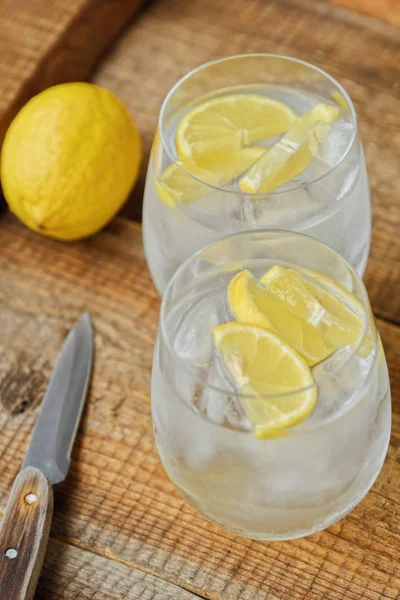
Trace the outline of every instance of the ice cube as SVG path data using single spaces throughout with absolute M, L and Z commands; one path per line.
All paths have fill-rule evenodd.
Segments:
M 221 360 L 216 350 L 213 354 L 211 363 L 207 373 L 207 379 L 203 390 L 199 408 L 204 415 L 211 421 L 218 424 L 227 426 L 235 429 L 250 430 L 251 427 L 242 407 L 238 393 L 230 376 L 226 373 Z
M 234 232 L 244 228 L 240 220 L 240 211 L 243 200 L 240 194 L 236 193 L 233 189 L 231 183 L 227 189 L 213 190 L 198 199 L 188 203 L 183 203 L 179 205 L 179 210 L 189 218 L 194 221 L 200 223 L 206 227 L 216 231 L 220 231 L 226 233 Z
M 204 367 L 210 362 L 212 351 L 212 329 L 221 323 L 221 313 L 225 308 L 223 305 L 223 299 L 215 295 L 209 296 L 202 296 L 196 300 L 181 318 L 175 327 L 175 334 L 173 340 L 173 346 L 174 350 L 179 357 L 189 361 L 196 367 Z
M 312 414 L 308 420 L 307 425 L 313 424 L 328 419 L 333 416 L 337 417 L 338 413 L 345 411 L 355 400 L 359 396 L 360 390 L 367 379 L 373 357 L 373 353 L 366 358 L 356 355 L 351 357 L 354 351 L 354 347 L 348 346 L 334 352 L 331 356 L 317 365 L 312 370 L 313 376 L 318 384 L 318 397 L 316 406 Z
M 292 181 L 292 183 L 300 183 L 313 184 L 310 189 L 313 196 L 321 199 L 325 206 L 329 206 L 338 201 L 349 191 L 352 186 L 359 171 L 358 162 L 354 157 L 341 163 L 341 160 L 345 154 L 353 135 L 353 126 L 347 121 L 341 119 L 336 122 L 331 124 L 327 132 L 323 137 L 320 143 L 314 150 L 314 157 L 309 166 Z M 328 178 L 322 177 L 337 166 L 337 168 Z
M 317 150 L 316 157 L 320 159 L 329 168 L 331 168 L 338 164 L 344 155 L 350 143 L 354 133 L 354 129 L 351 123 L 343 119 L 341 119 L 331 124 L 326 134 L 321 141 Z
M 278 195 L 266 196 L 259 198 L 246 197 L 244 201 L 242 210 L 244 220 L 249 224 L 253 226 L 267 226 L 273 228 L 282 228 L 289 229 L 295 226 L 298 228 L 302 221 L 318 214 L 323 207 L 322 199 L 312 193 L 306 188 L 300 188 L 287 194 L 283 193 Z

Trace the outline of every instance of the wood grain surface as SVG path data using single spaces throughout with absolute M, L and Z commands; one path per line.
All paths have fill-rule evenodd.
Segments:
M 132 15 L 136 13 L 143 2 L 142 0 L 66 0 L 0 0 L 0 69 L 1 85 L 0 106 L 0 146 L 8 125 L 16 113 L 30 97 L 49 86 L 66 81 L 78 80 L 87 78 L 96 61 L 107 46 L 115 37 Z
M 118 218 L 106 231 L 83 243 L 63 244 L 48 240 L 28 231 L 11 216 L 3 215 L 0 226 L 3 248 L 0 258 L 1 293 L 0 298 L 0 328 L 1 336 L 0 397 L 4 406 L 0 414 L 0 481 L 1 507 L 5 504 L 9 487 L 22 459 L 36 415 L 37 406 L 66 330 L 84 308 L 92 313 L 96 330 L 96 360 L 91 392 L 73 453 L 69 478 L 55 490 L 55 509 L 51 536 L 59 551 L 50 549 L 39 597 L 44 600 L 125 597 L 111 582 L 118 580 L 122 591 L 132 582 L 131 598 L 139 598 L 144 585 L 148 599 L 174 596 L 174 585 L 202 598 L 232 600 L 260 599 L 265 600 L 397 600 L 400 596 L 400 497 L 400 378 L 397 368 L 400 360 L 399 327 L 378 318 L 392 376 L 394 417 L 392 440 L 386 464 L 371 492 L 350 515 L 326 531 L 303 540 L 284 543 L 262 543 L 236 537 L 207 522 L 185 502 L 167 478 L 159 462 L 152 435 L 149 392 L 153 346 L 160 302 L 149 278 L 142 249 L 140 225 Z M 21 373 L 21 387 L 10 382 Z M 84 576 L 101 568 L 97 577 Z M 372 292 L 373 304 L 380 297 Z M 16 406 L 22 412 L 11 414 Z
M 230 0 L 228 9 L 226 0 L 156 0 L 127 28 L 95 73 L 94 81 L 115 90 L 138 120 L 147 156 L 162 99 L 176 80 L 194 66 L 213 58 L 245 51 L 282 52 L 306 59 L 328 70 L 346 86 L 356 104 L 369 169 L 373 203 L 374 229 L 371 256 L 365 279 L 388 357 L 393 395 L 393 432 L 387 462 L 371 492 L 350 515 L 323 533 L 299 541 L 267 544 L 238 538 L 203 520 L 180 496 L 163 472 L 154 445 L 150 417 L 149 388 L 153 347 L 160 303 L 149 277 L 143 253 L 140 226 L 118 217 L 105 231 L 84 243 L 62 244 L 32 234 L 7 214 L 0 215 L 0 396 L 0 510 L 5 508 L 8 491 L 22 460 L 41 399 L 63 337 L 83 309 L 91 311 L 96 327 L 96 360 L 91 393 L 74 450 L 69 478 L 55 490 L 55 513 L 49 550 L 37 595 L 38 600 L 190 599 L 197 596 L 211 600 L 398 600 L 400 596 L 400 374 L 400 302 L 400 186 L 398 176 L 400 169 L 400 35 L 391 16 L 391 25 L 318 0 Z M 124 214 L 137 217 L 142 194 L 143 178 Z
M 377 18 L 399 26 L 400 24 L 400 3 L 396 0 L 328 0 L 333 4 L 351 9 L 351 10 Z
M 43 576 L 38 586 L 37 598 L 64 600 L 159 600 L 196 600 L 197 596 L 165 580 L 146 572 L 97 554 L 92 553 L 66 543 L 52 540 L 49 547 L 43 571 Z

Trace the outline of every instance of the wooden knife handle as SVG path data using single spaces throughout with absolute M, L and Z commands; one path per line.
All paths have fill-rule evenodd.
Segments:
M 34 594 L 45 554 L 49 536 L 53 507 L 53 492 L 50 484 L 46 477 L 37 469 L 32 467 L 27 467 L 19 473 L 14 482 L 7 505 L 0 533 L 0 600 L 31 600 Z

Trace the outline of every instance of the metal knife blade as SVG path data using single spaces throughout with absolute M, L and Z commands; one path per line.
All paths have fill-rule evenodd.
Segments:
M 64 342 L 51 376 L 41 407 L 22 469 L 29 466 L 38 468 L 53 485 L 64 480 L 69 468 L 71 451 L 78 427 L 86 396 L 91 374 L 93 355 L 93 331 L 89 314 L 84 312 L 69 332 Z

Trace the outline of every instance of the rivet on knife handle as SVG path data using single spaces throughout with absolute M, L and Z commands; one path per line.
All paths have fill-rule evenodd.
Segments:
M 45 476 L 39 470 L 32 467 L 27 467 L 20 472 L 14 482 L 7 505 L 0 533 L 0 598 L 10 600 L 31 600 L 34 595 L 47 546 L 53 509 L 53 492 L 50 484 Z

